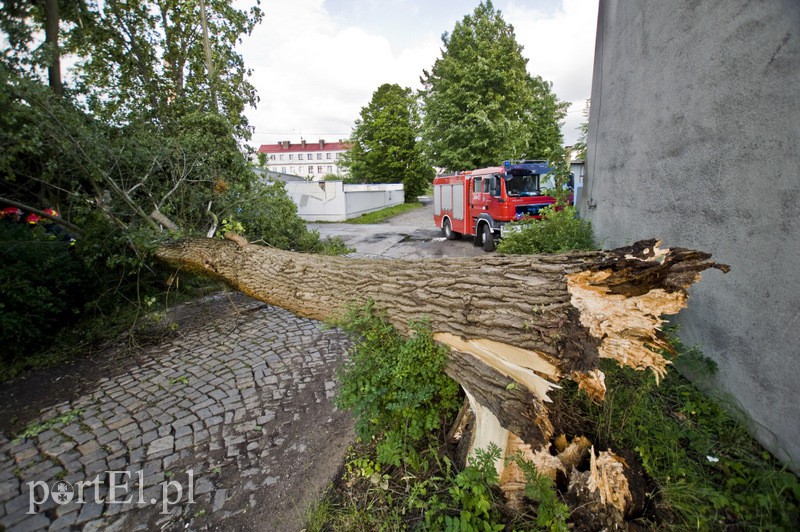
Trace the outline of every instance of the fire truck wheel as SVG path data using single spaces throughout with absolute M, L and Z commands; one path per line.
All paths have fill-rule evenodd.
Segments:
M 442 230 L 445 237 L 449 240 L 456 240 L 460 238 L 461 234 L 456 232 L 452 230 L 452 227 L 449 219 L 445 219 L 443 223 Z
M 483 248 L 485 252 L 491 252 L 495 250 L 495 244 L 494 239 L 492 233 L 488 224 L 484 223 L 482 226 L 482 242 Z

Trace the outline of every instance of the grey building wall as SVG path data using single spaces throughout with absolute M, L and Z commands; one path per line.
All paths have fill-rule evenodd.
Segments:
M 800 232 L 800 0 L 753 1 L 749 0 L 600 0 L 588 144 L 586 184 L 578 210 L 591 220 L 605 247 L 621 246 L 643 238 L 660 237 L 666 246 L 680 246 L 710 251 L 716 260 L 733 267 L 728 275 L 712 270 L 691 290 L 689 307 L 680 313 L 681 337 L 688 345 L 697 345 L 720 366 L 712 384 L 733 395 L 752 420 L 757 437 L 772 451 L 800 472 Z

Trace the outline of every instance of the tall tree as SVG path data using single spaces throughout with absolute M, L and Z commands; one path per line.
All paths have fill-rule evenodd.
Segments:
M 83 25 L 89 12 L 85 0 L 5 0 L 0 11 L 0 30 L 4 33 L 5 41 L 0 60 L 6 67 L 18 73 L 37 75 L 42 68 L 47 70 L 49 85 L 55 94 L 61 95 L 63 90 L 62 75 L 60 66 L 61 50 L 60 38 L 63 32 L 70 33 Z M 44 42 L 39 38 L 44 33 Z
M 110 0 L 97 5 L 93 22 L 76 33 L 72 42 L 78 54 L 84 58 L 79 68 L 82 93 L 87 94 L 90 109 L 98 115 L 117 123 L 125 123 L 142 117 L 158 121 L 181 115 L 186 112 L 215 111 L 214 99 L 219 100 L 220 112 L 227 117 L 240 137 L 250 137 L 243 109 L 258 102 L 255 89 L 247 79 L 250 73 L 235 47 L 243 35 L 248 35 L 263 16 L 258 3 L 248 10 L 238 10 L 230 0 L 196 0 Z M 202 7 L 206 11 L 209 45 L 205 47 Z
M 430 72 L 424 71 L 421 80 L 424 86 L 422 93 L 424 115 L 423 135 L 434 164 L 452 170 L 466 169 L 497 164 L 508 158 L 542 158 L 548 148 L 555 148 L 561 144 L 560 122 L 565 115 L 568 104 L 560 102 L 552 91 L 552 85 L 538 76 L 531 76 L 527 70 L 527 59 L 522 56 L 522 46 L 517 43 L 513 27 L 505 22 L 500 12 L 487 0 L 456 24 L 453 32 L 442 36 L 443 50 Z
M 59 39 L 59 28 L 60 18 L 58 6 L 58 0 L 45 0 L 45 34 L 50 56 L 48 63 L 48 74 L 50 87 L 56 95 L 60 96 L 63 92 L 63 87 L 61 75 Z
M 356 121 L 350 140 L 351 147 L 342 160 L 344 165 L 350 169 L 351 177 L 360 181 L 380 183 L 403 182 L 405 190 L 406 201 L 415 201 L 417 196 L 423 193 L 434 177 L 434 169 L 423 154 L 422 146 L 418 139 L 420 132 L 420 122 L 416 100 L 409 88 L 403 88 L 396 84 L 383 84 L 373 94 L 370 103 L 361 109 L 360 116 Z
M 647 499 L 640 471 L 608 449 L 590 457 L 590 471 L 580 476 L 568 471 L 585 458 L 592 443 L 585 438 L 568 451 L 561 447 L 558 459 L 550 453 L 557 445 L 559 420 L 571 419 L 576 413 L 563 410 L 564 401 L 553 402 L 548 395 L 562 380 L 571 380 L 594 401 L 602 402 L 608 385 L 613 395 L 613 382 L 606 383 L 599 359 L 606 358 L 638 370 L 651 369 L 657 381 L 666 374 L 671 347 L 661 331 L 661 314 L 675 314 L 687 304 L 687 290 L 708 267 L 728 271 L 728 266 L 714 263 L 706 253 L 683 249 L 659 249 L 655 240 L 639 242 L 630 247 L 607 251 L 518 257 L 502 255 L 469 259 L 383 260 L 314 257 L 226 240 L 191 239 L 163 245 L 155 255 L 181 271 L 191 271 L 221 279 L 250 296 L 313 319 L 330 319 L 371 300 L 385 319 L 401 331 L 413 334 L 408 323 L 424 321 L 432 331 L 434 340 L 452 348 L 445 371 L 465 389 L 472 416 L 472 436 L 462 440 L 471 451 L 496 444 L 502 454 L 495 464 L 510 506 L 521 502 L 525 479 L 506 459 L 520 455 L 534 462 L 538 471 L 556 481 L 558 470 L 576 491 L 579 506 L 588 506 L 606 522 L 624 529 L 623 516 L 634 515 Z M 458 422 L 453 432 L 466 432 L 465 425 Z
M 215 210 L 225 207 L 219 192 L 250 186 L 253 179 L 241 149 L 241 140 L 250 134 L 243 112 L 246 105 L 255 103 L 255 94 L 235 45 L 262 16 L 258 5 L 246 12 L 234 8 L 230 0 L 206 0 L 210 46 L 204 47 L 199 0 L 109 0 L 101 3 L 90 0 L 40 0 L 33 2 L 11 0 L 0 14 L 0 29 L 5 35 L 0 62 L 0 83 L 3 87 L 3 138 L 8 141 L 0 161 L 7 198 L 34 206 L 94 205 L 116 220 L 116 227 L 130 227 L 132 218 L 157 230 L 162 225 L 192 230 L 209 224 L 209 200 Z M 78 82 L 60 99 L 50 98 L 41 83 L 45 67 L 51 67 L 51 92 L 59 93 L 57 58 L 48 52 L 60 43 L 81 60 L 77 68 Z M 212 85 L 222 103 L 220 112 L 212 103 Z M 214 68 L 207 72 L 209 55 Z

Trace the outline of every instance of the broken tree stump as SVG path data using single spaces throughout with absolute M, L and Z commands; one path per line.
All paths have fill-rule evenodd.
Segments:
M 399 332 L 409 332 L 409 321 L 427 321 L 436 340 L 452 347 L 447 372 L 464 388 L 476 423 L 470 450 L 496 444 L 504 451 L 525 445 L 533 456 L 554 437 L 547 410 L 548 394 L 563 377 L 573 380 L 595 400 L 602 400 L 605 392 L 604 377 L 597 364 L 601 357 L 641 370 L 649 369 L 660 379 L 669 363 L 659 352 L 671 349 L 661 330 L 663 314 L 675 314 L 687 304 L 687 290 L 708 267 L 727 271 L 729 267 L 714 263 L 707 253 L 679 248 L 659 249 L 657 240 L 641 241 L 629 247 L 606 251 L 524 256 L 493 255 L 467 259 L 451 258 L 416 260 L 366 260 L 295 253 L 257 245 L 213 239 L 186 239 L 162 246 L 155 254 L 162 261 L 181 270 L 221 279 L 243 293 L 311 319 L 328 320 L 342 316 L 349 307 L 373 300 Z M 602 490 L 602 467 L 592 478 L 592 492 Z M 599 464 L 617 469 L 618 461 L 605 457 Z M 620 502 L 602 493 L 602 502 Z M 501 459 L 497 464 L 500 475 L 505 467 Z

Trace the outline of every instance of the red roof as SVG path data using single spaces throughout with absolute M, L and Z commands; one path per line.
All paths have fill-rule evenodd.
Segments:
M 258 148 L 258 153 L 290 153 L 294 152 L 321 151 L 346 151 L 351 146 L 343 142 L 324 142 L 324 147 L 320 148 L 320 142 L 306 142 L 304 147 L 302 143 L 289 143 L 287 148 L 284 143 L 268 144 L 263 144 Z

